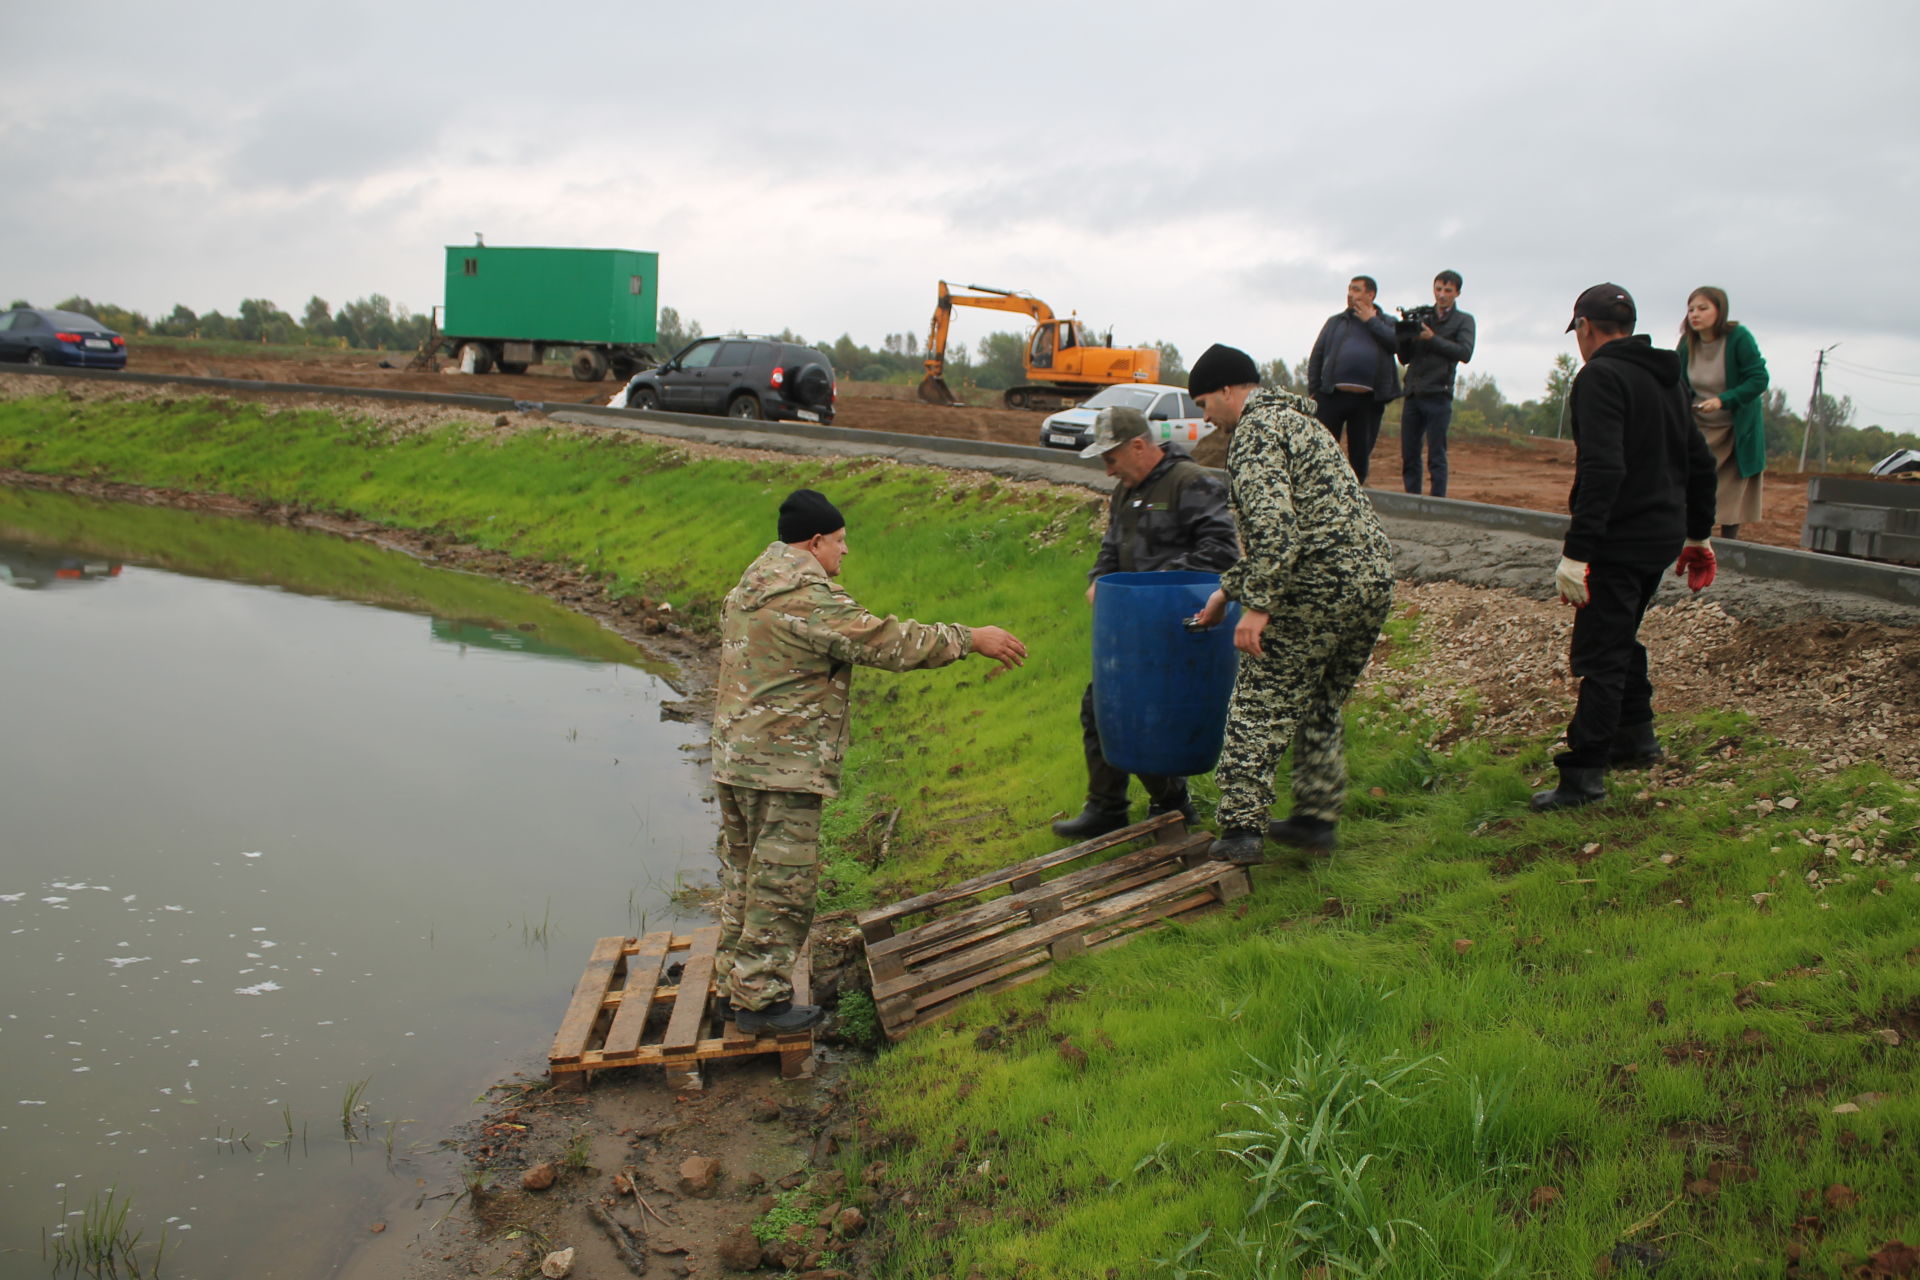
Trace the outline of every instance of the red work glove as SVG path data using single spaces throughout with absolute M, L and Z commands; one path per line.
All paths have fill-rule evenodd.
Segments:
M 1674 571 L 1675 576 L 1686 576 L 1690 590 L 1696 593 L 1711 585 L 1716 576 L 1717 560 L 1708 540 L 1688 540 L 1679 555 Z

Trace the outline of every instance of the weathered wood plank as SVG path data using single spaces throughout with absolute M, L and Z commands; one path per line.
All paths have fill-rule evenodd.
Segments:
M 603 1046 L 605 1058 L 615 1058 L 632 1055 L 638 1048 L 654 1003 L 660 998 L 659 977 L 672 943 L 670 932 L 657 932 L 645 936 L 627 956 L 626 998 L 620 1004 Z
M 1171 825 L 1184 823 L 1181 813 L 1174 812 L 1155 817 L 1091 840 L 1074 845 L 940 889 L 861 913 L 855 920 L 870 942 L 891 935 L 893 921 L 1019 881 L 1034 878 L 1053 868 L 1157 832 Z
M 1218 864 L 1210 863 L 1184 870 L 1153 884 L 1086 905 L 1054 919 L 1006 934 L 957 955 L 941 959 L 903 978 L 876 983 L 873 994 L 876 1002 L 931 984 L 949 982 L 992 967 L 1024 951 L 1047 947 L 1057 940 L 1085 930 L 1106 926 L 1162 900 L 1213 882 L 1222 875 Z
M 585 1050 L 589 1038 L 601 1014 L 602 1000 L 624 967 L 624 937 L 600 938 L 595 945 L 588 965 L 578 982 L 550 1052 L 550 1062 L 564 1062 L 578 1060 Z
M 1069 872 L 1032 888 L 982 903 L 889 938 L 868 944 L 868 955 L 877 972 L 881 963 L 899 958 L 911 965 L 919 955 L 971 932 L 986 930 L 992 923 L 1027 912 L 1035 901 L 1055 897 L 1062 899 L 1099 889 L 1104 883 L 1164 865 L 1185 851 L 1199 851 L 1212 842 L 1210 834 L 1199 833 L 1170 846 L 1156 844 L 1091 867 Z
M 983 995 L 1031 982 L 1051 971 L 1054 959 L 1046 950 L 1021 954 L 992 970 L 970 975 L 936 989 L 911 991 L 890 997 L 880 1008 L 883 1027 L 890 1040 L 899 1040 L 914 1029 L 943 1017 L 968 997 Z M 1161 926 L 1171 917 L 1203 914 L 1251 890 L 1246 869 L 1217 863 L 1210 866 L 1217 878 L 1197 891 L 1150 905 L 1143 913 L 1128 917 L 1105 928 L 1079 934 L 1087 953 L 1122 944 Z
M 679 990 L 662 1043 L 665 1053 L 676 1054 L 691 1052 L 698 1041 L 709 998 L 720 930 L 717 925 L 693 931 L 690 945 L 680 977 Z

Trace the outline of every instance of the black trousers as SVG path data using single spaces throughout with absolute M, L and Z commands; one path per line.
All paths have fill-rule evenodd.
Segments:
M 1084 693 L 1081 709 L 1083 740 L 1088 776 L 1088 804 L 1108 812 L 1121 812 L 1129 809 L 1128 790 L 1130 774 L 1111 765 L 1104 756 L 1098 734 L 1093 701 L 1093 692 L 1090 684 Z M 1179 776 L 1139 775 L 1151 804 L 1167 808 L 1177 808 L 1187 801 L 1186 779 Z
M 1376 400 L 1371 392 L 1356 392 L 1335 390 L 1316 394 L 1317 416 L 1338 442 L 1345 430 L 1350 464 L 1358 480 L 1363 484 L 1367 480 L 1371 454 L 1378 436 L 1385 408 L 1384 402 Z
M 1570 658 L 1571 673 L 1581 681 L 1575 713 L 1567 733 L 1567 750 L 1556 757 L 1555 764 L 1564 768 L 1606 768 L 1618 730 L 1652 722 L 1652 692 L 1645 649 L 1638 639 L 1638 630 L 1668 563 L 1590 563 L 1588 605 L 1575 611 Z

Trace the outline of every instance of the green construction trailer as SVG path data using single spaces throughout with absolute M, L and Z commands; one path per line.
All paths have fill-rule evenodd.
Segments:
M 652 344 L 657 338 L 658 254 L 643 251 L 521 246 L 492 247 L 478 244 L 447 247 L 443 348 L 473 372 L 521 373 L 544 359 L 549 349 L 572 349 L 572 376 L 582 381 L 599 381 L 610 371 L 624 379 L 656 362 Z

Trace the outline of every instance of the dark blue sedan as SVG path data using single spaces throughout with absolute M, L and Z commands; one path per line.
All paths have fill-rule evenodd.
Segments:
M 127 361 L 124 338 L 89 316 L 69 311 L 18 308 L 0 314 L 0 360 L 38 365 L 60 365 L 123 370 Z

